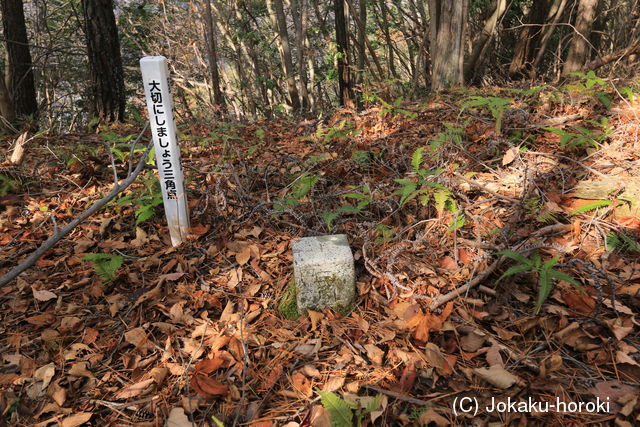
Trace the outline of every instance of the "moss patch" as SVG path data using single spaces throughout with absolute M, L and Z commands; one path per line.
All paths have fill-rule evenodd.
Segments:
M 278 306 L 278 310 L 282 313 L 284 317 L 290 320 L 294 320 L 298 319 L 300 315 L 298 309 L 296 296 L 296 290 L 295 281 L 292 279 L 289 283 L 284 293 L 281 298 L 280 302 Z

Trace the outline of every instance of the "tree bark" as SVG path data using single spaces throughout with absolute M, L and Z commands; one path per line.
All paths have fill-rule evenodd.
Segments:
M 387 54 L 388 68 L 388 76 L 394 78 L 399 78 L 395 68 L 393 53 L 392 41 L 390 35 L 389 29 L 389 25 L 387 13 L 388 13 L 386 4 L 384 0 L 380 0 L 379 3 L 381 11 L 382 21 L 382 30 L 386 41 L 388 56 Z
M 8 76 L 6 84 L 15 116 L 20 117 L 31 115 L 35 117 L 38 111 L 32 63 L 26 27 L 22 0 L 1 0 L 4 35 L 6 40 L 8 62 L 7 66 Z
M 541 62 L 552 34 L 564 13 L 568 0 L 559 0 L 560 2 L 557 7 L 555 11 L 553 20 L 550 26 L 546 30 L 544 34 L 541 39 L 540 46 L 536 54 L 536 56 L 531 68 L 530 75 L 532 79 L 536 76 L 538 67 Z
M 278 34 L 278 47 L 282 61 L 282 65 L 288 92 L 290 104 L 294 112 L 299 112 L 301 106 L 298 92 L 295 81 L 295 75 L 291 53 L 286 20 L 284 12 L 284 8 L 282 0 L 270 0 L 267 2 Z
M 443 0 L 429 0 L 429 11 L 431 19 L 430 31 L 432 63 L 432 90 L 437 91 L 449 87 L 463 84 L 463 65 L 465 41 L 465 29 L 467 16 L 468 0 L 453 1 Z
M 353 91 L 350 73 L 349 46 L 348 39 L 348 31 L 345 16 L 345 8 L 344 0 L 334 0 L 334 10 L 337 56 L 337 64 L 339 91 L 339 95 L 340 105 L 351 108 L 354 108 L 353 97 Z
M 295 39 L 297 52 L 298 72 L 300 83 L 300 94 L 302 102 L 302 109 L 305 111 L 310 111 L 310 104 L 308 85 L 307 71 L 304 57 L 305 55 L 305 50 L 304 45 L 306 29 L 303 17 L 305 5 L 304 4 L 304 0 L 291 0 L 291 11 L 296 35 Z
M 123 71 L 118 32 L 114 13 L 112 0 L 82 0 L 85 23 L 85 31 L 90 69 L 92 96 L 92 112 L 94 116 L 104 122 L 124 121 L 125 105 L 125 97 Z
M 220 79 L 218 70 L 217 45 L 215 34 L 215 27 L 213 21 L 213 17 L 210 0 L 205 0 L 205 20 L 207 32 L 207 47 L 209 59 L 209 63 L 212 91 L 213 89 L 213 98 L 214 104 L 220 113 L 224 114 L 226 110 L 224 96 L 221 90 Z
M 580 0 L 577 13 L 573 38 L 563 68 L 563 74 L 566 75 L 572 72 L 577 72 L 582 71 L 584 67 L 590 58 L 590 43 L 589 41 L 593 24 L 595 20 L 595 17 L 598 4 L 598 0 Z
M 364 84 L 366 55 L 366 33 L 367 11 L 366 4 L 367 0 L 359 0 L 359 9 L 358 32 L 358 60 L 357 64 L 358 74 L 358 82 L 360 94 L 357 99 L 357 106 L 360 111 L 363 107 L 363 101 L 362 96 Z
M 532 4 L 526 19 L 526 25 L 522 30 L 519 35 L 512 60 L 509 67 L 509 74 L 514 77 L 524 74 L 534 59 L 536 50 L 544 24 L 547 18 L 549 10 L 551 6 L 551 0 L 535 0 Z
M 507 9 L 507 0 L 497 0 L 495 8 L 490 16 L 485 23 L 482 31 L 475 43 L 470 57 L 465 66 L 464 74 L 467 81 L 471 81 L 478 76 L 478 69 L 481 65 L 488 49 L 488 47 L 495 34 L 498 23 L 502 18 Z

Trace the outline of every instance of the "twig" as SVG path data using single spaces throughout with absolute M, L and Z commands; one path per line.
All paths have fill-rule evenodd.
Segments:
M 527 151 L 522 154 L 527 154 L 536 155 L 559 158 L 573 162 L 590 172 L 601 177 L 605 178 L 609 177 L 609 176 L 594 169 L 580 161 L 567 156 L 560 155 L 553 153 L 548 153 L 532 151 Z
M 519 201 L 518 199 L 500 194 L 488 188 L 482 184 L 475 181 L 467 178 L 456 172 L 454 176 L 458 178 L 472 186 L 482 191 L 492 195 L 497 198 L 498 198 L 514 203 L 518 203 Z
M 507 260 L 507 256 L 502 256 L 491 264 L 490 266 L 470 281 L 448 293 L 440 296 L 432 300 L 429 305 L 429 309 L 433 310 L 448 302 L 466 292 L 475 286 L 481 283 L 499 267 L 503 262 Z M 529 238 L 519 243 L 510 250 L 516 252 L 522 247 L 527 240 L 547 234 L 551 234 L 555 232 L 565 230 L 572 226 L 564 224 L 555 224 L 543 228 L 531 234 Z
M 113 188 L 106 196 L 95 203 L 92 206 L 70 222 L 63 228 L 56 232 L 25 260 L 0 278 L 0 288 L 7 285 L 20 274 L 28 269 L 41 257 L 46 253 L 60 240 L 69 233 L 77 226 L 92 215 L 98 211 L 134 182 L 146 164 L 147 155 L 153 143 L 151 140 L 133 172 L 125 179 L 120 183 L 114 184 Z

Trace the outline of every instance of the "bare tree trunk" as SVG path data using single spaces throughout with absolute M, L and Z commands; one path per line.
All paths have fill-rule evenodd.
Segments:
M 213 98 L 214 104 L 220 113 L 222 114 L 226 111 L 226 107 L 223 94 L 221 90 L 220 79 L 218 70 L 217 47 L 215 32 L 215 26 L 213 21 L 213 17 L 210 0 L 205 0 L 205 19 L 207 31 L 207 47 L 209 59 L 209 65 L 211 81 L 211 85 L 213 90 Z
M 590 57 L 590 45 L 589 41 L 592 28 L 595 19 L 595 15 L 597 8 L 598 0 L 580 0 L 575 25 L 575 30 L 563 68 L 563 74 L 566 75 L 572 72 L 582 71 Z
M 278 47 L 282 61 L 282 65 L 289 97 L 289 102 L 294 112 L 300 112 L 300 101 L 298 92 L 295 81 L 295 75 L 291 53 L 286 20 L 284 12 L 284 8 L 282 0 L 268 0 L 267 3 L 275 27 L 278 33 Z
M 19 117 L 31 115 L 36 116 L 38 111 L 31 54 L 29 48 L 29 42 L 27 34 L 22 0 L 1 0 L 3 27 L 7 50 L 7 68 L 8 78 L 6 84 L 15 115 Z
M 310 110 L 310 104 L 308 88 L 308 82 L 306 65 L 304 60 L 305 52 L 304 44 L 306 29 L 303 18 L 304 0 L 291 0 L 291 10 L 296 36 L 296 45 L 297 53 L 298 71 L 300 82 L 300 94 L 302 102 L 302 108 L 305 112 Z
M 87 46 L 93 95 L 92 110 L 93 115 L 106 122 L 123 121 L 125 110 L 125 97 L 123 71 L 118 34 L 112 0 L 82 0 L 85 23 L 85 33 L 87 41 Z
M 388 68 L 389 76 L 395 78 L 399 78 L 395 68 L 393 53 L 393 46 L 389 30 L 389 25 L 387 13 L 388 13 L 386 4 L 384 0 L 380 0 L 379 4 L 381 9 L 382 23 L 382 30 L 384 34 L 387 47 L 388 56 L 387 54 Z
M 0 123 L 0 128 L 6 131 L 11 131 L 11 125 L 15 120 L 15 112 L 14 107 L 12 103 L 9 91 L 5 83 L 5 80 L 0 73 Z
M 467 81 L 470 81 L 479 76 L 478 69 L 481 66 L 489 46 L 495 34 L 498 23 L 502 18 L 507 9 L 507 0 L 497 0 L 495 8 L 492 14 L 486 21 L 482 31 L 475 43 L 470 57 L 465 66 L 464 74 Z
M 535 57 L 535 52 L 538 45 L 539 39 L 551 5 L 551 0 L 535 0 L 532 4 L 526 19 L 526 26 L 521 30 L 509 68 L 509 74 L 514 77 L 523 74 L 527 69 Z
M 432 73 L 432 90 L 437 91 L 449 87 L 463 84 L 463 65 L 465 41 L 465 31 L 467 16 L 468 0 L 453 1 L 443 0 L 429 0 L 429 10 L 431 18 L 431 45 L 433 66 Z
M 348 39 L 348 31 L 345 16 L 345 7 L 344 0 L 334 0 L 334 9 L 335 25 L 337 54 L 337 65 L 339 89 L 339 95 L 340 105 L 351 108 L 354 108 L 353 99 L 353 91 L 350 73 L 349 46 Z
M 357 106 L 360 111 L 363 107 L 363 98 L 362 96 L 364 84 L 366 53 L 366 27 L 367 17 L 366 0 L 359 0 L 359 9 L 358 32 L 358 60 L 357 64 L 358 74 L 357 84 L 359 85 L 360 94 L 357 98 Z
M 551 10 L 550 13 L 553 13 L 553 20 L 550 26 L 545 31 L 540 43 L 540 47 L 537 52 L 536 56 L 531 68 L 530 75 L 531 79 L 536 77 L 538 67 L 541 62 L 547 47 L 549 41 L 556 27 L 563 15 L 567 4 L 569 0 L 559 0 L 559 3 L 555 11 Z

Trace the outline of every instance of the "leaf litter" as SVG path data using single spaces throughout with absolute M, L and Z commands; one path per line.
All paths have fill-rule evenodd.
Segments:
M 612 233 L 638 240 L 640 225 L 636 204 L 607 195 L 609 202 L 589 206 L 571 191 L 581 182 L 607 177 L 638 178 L 638 125 L 621 104 L 611 111 L 590 111 L 594 117 L 608 116 L 615 131 L 597 147 L 562 148 L 558 135 L 537 125 L 549 118 L 521 99 L 528 123 L 513 122 L 506 113 L 499 132 L 481 111 L 462 109 L 454 92 L 429 105 L 405 103 L 416 116 L 395 115 L 373 107 L 360 116 L 346 110 L 302 128 L 284 120 L 236 126 L 233 144 L 196 144 L 206 131 L 194 124 L 184 131 L 184 158 L 193 228 L 190 240 L 177 249 L 170 246 L 162 213 L 136 225 L 133 206 L 114 203 L 79 227 L 11 285 L 0 289 L 2 306 L 0 378 L 0 409 L 9 425 L 213 425 L 302 426 L 346 425 L 356 420 L 371 425 L 443 425 L 473 421 L 452 411 L 454 398 L 474 397 L 486 405 L 492 398 L 579 401 L 610 398 L 609 413 L 496 414 L 481 410 L 477 416 L 484 421 L 527 422 L 546 424 L 604 422 L 633 425 L 639 422 L 640 345 L 638 335 L 640 262 L 631 245 L 608 248 Z M 21 198 L 0 206 L 1 272 L 21 261 L 52 232 L 51 214 L 61 223 L 74 218 L 109 188 L 112 172 L 94 156 L 89 173 L 75 173 L 34 143 L 32 156 L 21 166 L 1 165 L 0 173 L 29 184 Z M 293 237 L 346 232 L 356 257 L 358 304 L 345 318 L 328 311 L 290 321 L 277 310 L 292 276 L 290 244 Z M 538 292 L 536 276 L 522 272 L 494 284 L 511 264 L 503 261 L 479 283 L 445 301 L 433 304 L 491 267 L 499 250 L 514 250 L 526 257 L 538 252 L 545 261 L 559 255 L 562 271 L 580 282 L 585 294 L 563 280 L 556 282 L 537 317 L 532 314 Z M 97 253 L 119 256 L 112 278 L 100 274 L 84 256 Z M 557 103 L 546 107 L 546 113 L 564 117 L 586 106 Z M 64 138 L 47 142 L 58 153 L 69 153 L 73 148 Z M 113 130 L 127 135 L 133 129 L 119 124 Z M 332 128 L 341 129 L 332 137 L 325 137 Z M 254 138 L 260 128 L 265 138 Z

